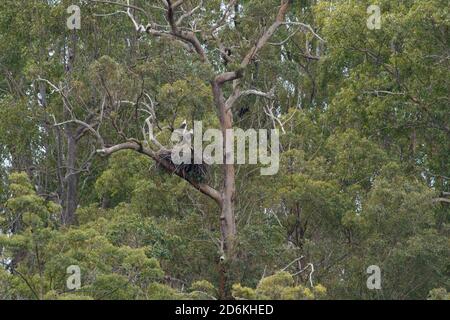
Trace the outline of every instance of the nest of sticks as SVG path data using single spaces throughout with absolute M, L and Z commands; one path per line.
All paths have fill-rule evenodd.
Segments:
M 172 159 L 172 150 L 161 150 L 158 154 L 160 158 L 171 163 L 175 169 L 174 168 L 174 173 L 190 178 L 197 182 L 204 182 L 207 178 L 209 172 L 210 166 L 206 163 L 203 160 L 201 164 L 194 164 L 194 150 L 191 151 L 191 159 L 190 163 L 175 164 Z

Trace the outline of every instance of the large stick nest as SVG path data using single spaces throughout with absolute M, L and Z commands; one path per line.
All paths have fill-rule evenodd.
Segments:
M 191 151 L 191 163 L 187 163 L 175 164 L 172 160 L 172 150 L 163 150 L 158 153 L 160 158 L 171 163 L 175 168 L 174 172 L 181 175 L 192 179 L 197 182 L 204 182 L 207 178 L 209 171 L 210 165 L 209 165 L 203 161 L 201 164 L 194 164 L 194 150 Z

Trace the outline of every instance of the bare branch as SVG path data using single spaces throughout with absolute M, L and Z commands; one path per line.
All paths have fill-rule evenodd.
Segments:
M 286 271 L 289 267 L 295 263 L 295 262 L 300 261 L 305 257 L 303 255 L 295 259 L 282 269 L 279 271 Z
M 289 0 L 282 0 L 281 5 L 279 10 L 275 21 L 264 33 L 257 41 L 247 54 L 241 63 L 241 68 L 243 69 L 247 67 L 249 63 L 253 60 L 258 53 L 265 45 L 272 36 L 276 31 L 284 22 L 287 11 L 289 7 Z
M 299 26 L 304 28 L 310 32 L 318 39 L 323 42 L 326 42 L 323 38 L 318 35 L 310 25 L 304 23 L 298 22 L 283 22 L 283 25 L 292 25 Z
M 284 128 L 284 126 L 279 117 L 275 116 L 273 112 L 273 106 L 269 107 L 264 107 L 264 111 L 266 115 L 270 117 L 273 123 L 274 128 L 276 128 L 276 123 L 278 123 L 281 129 L 283 134 L 287 133 L 286 132 Z
M 268 41 L 280 26 L 284 23 L 285 17 L 289 7 L 289 0 L 281 0 L 281 5 L 279 10 L 275 21 L 263 34 L 256 42 L 254 46 L 250 49 L 242 61 L 240 65 L 240 70 L 236 72 L 232 73 L 225 73 L 218 77 L 215 81 L 219 84 L 219 86 L 226 82 L 230 81 L 234 81 L 233 86 L 233 92 L 229 98 L 227 102 L 227 108 L 230 109 L 234 103 L 241 95 L 239 85 L 239 79 L 242 77 L 243 71 L 254 59 L 260 50 L 265 46 Z M 223 82 L 217 82 L 219 80 Z
M 235 80 L 241 77 L 242 76 L 240 72 L 226 72 L 219 75 L 215 78 L 215 82 L 220 86 L 227 82 Z
M 310 282 L 311 287 L 315 287 L 314 286 L 312 278 L 312 275 L 314 272 L 315 271 L 314 266 L 312 263 L 308 263 L 306 267 L 291 276 L 296 276 L 303 272 L 307 269 L 310 268 L 311 271 L 310 272 L 308 277 Z
M 148 14 L 143 8 L 132 5 L 131 5 L 128 0 L 127 4 L 122 3 L 113 1 L 103 0 L 89 0 L 89 1 L 97 3 L 101 3 L 106 4 L 121 6 L 121 7 L 128 8 L 128 10 L 133 9 L 138 11 L 142 13 L 146 16 L 148 20 L 150 20 L 150 16 Z
M 228 99 L 226 102 L 226 106 L 227 110 L 232 108 L 237 100 L 241 97 L 244 96 L 252 95 L 262 97 L 271 100 L 275 97 L 274 90 L 276 88 L 272 88 L 268 93 L 252 89 L 250 90 L 241 91 L 239 88 L 236 88 L 233 93 Z
M 228 18 L 232 8 L 233 8 L 236 3 L 237 0 L 231 0 L 225 9 L 224 13 L 220 20 L 216 23 L 210 31 L 211 34 L 214 34 L 214 32 L 226 23 L 227 19 Z
M 55 127 L 62 126 L 69 123 L 75 123 L 80 125 L 84 127 L 92 133 L 97 139 L 102 147 L 104 146 L 104 141 L 99 132 L 95 130 L 92 126 L 85 122 L 77 119 L 72 119 L 59 123 L 55 123 L 54 125 Z
M 200 0 L 200 1 L 199 5 L 195 7 L 191 10 L 186 12 L 178 18 L 178 19 L 175 24 L 177 25 L 175 26 L 180 26 L 185 18 L 192 16 L 193 14 L 203 6 L 203 0 Z
M 137 141 L 131 139 L 130 141 L 115 145 L 114 146 L 97 150 L 97 153 L 107 156 L 122 150 L 133 150 L 146 155 L 151 158 L 159 164 L 168 172 L 174 174 L 182 178 L 192 185 L 195 188 L 212 199 L 221 206 L 222 204 L 222 196 L 220 192 L 208 185 L 203 183 L 199 183 L 189 177 L 183 172 L 177 171 L 175 165 L 171 162 L 167 160 L 160 157 L 157 152 L 147 148 Z
M 284 40 L 280 42 L 276 43 L 269 42 L 271 43 L 268 44 L 276 46 L 281 46 L 288 42 L 291 38 L 299 32 L 301 28 L 299 28 L 293 32 Z
M 450 199 L 440 197 L 438 198 L 434 198 L 433 201 L 435 203 L 439 202 L 446 203 L 450 203 Z

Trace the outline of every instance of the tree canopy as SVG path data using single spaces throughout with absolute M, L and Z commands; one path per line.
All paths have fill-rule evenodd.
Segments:
M 160 0 L 88 0 L 4 0 L 0 2 L 0 300 L 31 299 L 130 299 L 268 299 L 273 300 L 350 299 L 449 299 L 450 281 L 450 55 L 450 18 L 447 0 Z M 197 120 L 206 128 L 217 129 L 226 145 L 228 129 L 277 130 L 280 144 L 278 173 L 261 176 L 261 164 L 196 164 L 177 166 L 168 156 L 175 146 L 171 138 L 178 128 L 192 129 Z M 381 17 L 379 28 L 368 28 L 369 5 L 379 6 Z M 368 288 L 370 265 L 381 269 L 381 288 Z M 71 266 L 79 269 L 81 283 L 75 289 L 68 284 L 76 274 L 68 271 Z M 79 27 L 68 28 L 78 18 Z

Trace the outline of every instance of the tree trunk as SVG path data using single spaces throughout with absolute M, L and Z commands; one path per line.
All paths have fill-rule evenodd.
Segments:
M 62 222 L 65 225 L 71 225 L 76 221 L 75 217 L 75 213 L 78 204 L 77 199 L 78 173 L 76 165 L 77 153 L 77 145 L 76 132 L 71 123 L 66 123 L 64 130 L 65 136 L 67 140 L 67 152 L 65 161 L 66 171 L 64 182 L 65 185 L 64 192 L 62 199 L 63 203 Z M 66 60 L 67 60 L 66 71 L 66 81 L 69 82 L 72 75 L 76 52 L 77 38 L 75 31 L 71 35 L 71 40 L 68 45 L 67 55 Z M 69 102 L 64 99 L 63 103 L 64 113 L 63 111 L 65 121 L 70 120 L 72 116 L 71 109 Z M 69 92 L 65 92 L 65 96 L 68 97 Z
M 235 242 L 237 233 L 234 208 L 235 196 L 235 177 L 234 152 L 227 152 L 227 146 L 234 148 L 234 138 L 226 133 L 233 128 L 233 118 L 232 111 L 228 109 L 223 95 L 222 88 L 223 83 L 216 79 L 212 83 L 212 89 L 214 100 L 218 113 L 220 121 L 223 138 L 223 187 L 222 191 L 220 223 L 221 239 L 221 255 L 219 264 L 220 274 L 220 289 L 219 295 L 221 299 L 225 299 L 229 297 L 227 270 L 231 263 L 234 259 L 235 253 Z
M 77 195 L 78 177 L 78 173 L 76 168 L 77 146 L 77 142 L 74 136 L 73 129 L 74 128 L 70 128 L 70 123 L 66 128 L 67 144 L 67 154 L 66 165 L 67 167 L 65 180 L 66 188 L 65 188 L 63 212 L 62 219 L 62 223 L 65 225 L 72 225 L 75 221 L 75 212 L 77 208 Z
M 223 250 L 226 259 L 232 259 L 234 255 L 234 243 L 237 231 L 236 228 L 234 208 L 235 196 L 235 168 L 234 164 L 224 162 L 223 166 L 224 176 L 224 181 L 222 197 L 221 214 L 220 219 Z M 226 130 L 231 128 L 231 118 L 226 117 L 230 122 L 230 126 L 227 124 L 224 129 L 224 145 L 226 146 L 229 138 L 226 133 Z M 227 161 L 227 156 L 224 152 L 224 161 Z M 233 141 L 229 142 L 233 144 Z
M 232 136 L 227 135 L 227 131 L 233 129 L 233 120 L 231 110 L 227 110 L 221 86 L 222 84 L 216 80 L 212 82 L 212 88 L 215 104 L 217 108 L 219 116 L 223 138 L 224 147 L 223 158 L 223 170 L 224 178 L 222 194 L 220 222 L 221 230 L 221 239 L 222 261 L 228 260 L 232 260 L 234 255 L 234 243 L 236 235 L 236 227 L 234 210 L 235 192 L 235 170 L 233 152 L 227 152 L 227 144 L 233 148 L 234 148 L 234 142 Z

